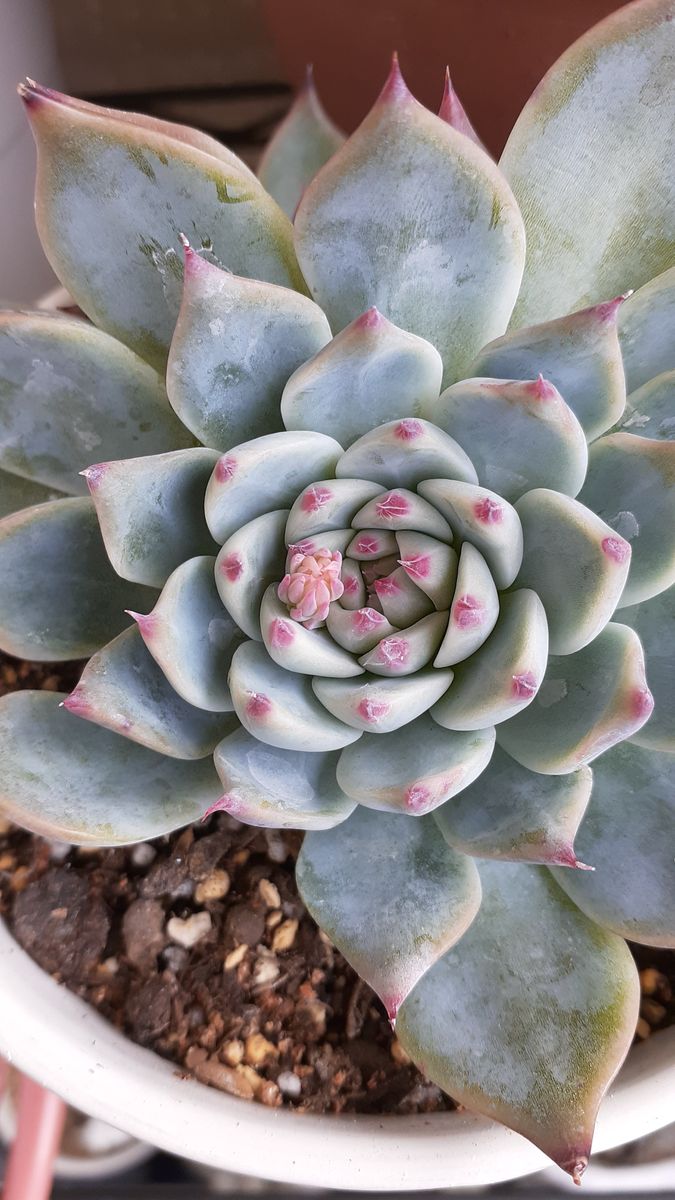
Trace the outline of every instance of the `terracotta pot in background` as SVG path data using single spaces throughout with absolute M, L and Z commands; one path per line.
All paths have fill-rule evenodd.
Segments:
M 435 110 L 440 103 L 445 66 L 449 65 L 454 85 L 473 123 L 490 150 L 498 156 L 523 105 L 547 69 L 574 40 L 603 17 L 622 6 L 615 0 L 564 0 L 558 3 L 544 3 L 540 0 L 374 0 L 338 0 L 334 3 L 319 3 L 315 0 L 263 0 L 263 12 L 282 67 L 293 86 L 300 86 L 307 62 L 313 62 L 319 92 L 330 115 L 347 131 L 354 129 L 375 99 L 385 78 L 392 50 L 398 50 L 404 75 L 412 91 L 426 105 Z

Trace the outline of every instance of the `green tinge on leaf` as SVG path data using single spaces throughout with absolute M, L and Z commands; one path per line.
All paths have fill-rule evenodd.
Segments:
M 675 826 L 675 760 L 672 756 L 641 748 L 626 742 L 602 756 L 594 766 L 593 793 L 576 842 L 579 853 L 595 866 L 595 873 L 581 878 L 577 872 L 555 872 L 557 878 L 573 901 L 594 921 L 628 939 L 652 946 L 675 948 L 675 883 L 673 830 Z
M 475 857 L 574 867 L 580 866 L 574 848 L 575 837 L 590 797 L 593 779 L 591 769 L 585 766 L 570 774 L 562 776 L 546 776 L 525 769 L 497 746 L 488 765 L 459 797 L 450 800 L 435 812 L 435 818 L 444 838 L 457 850 Z
M 377 426 L 353 443 L 339 460 L 336 470 L 337 476 L 372 480 L 388 488 L 402 487 L 412 490 L 424 479 L 442 477 L 461 480 L 468 483 L 478 483 L 478 477 L 469 457 L 457 443 L 430 421 L 408 417 Z
M 223 604 L 239 628 L 251 639 L 260 641 L 262 637 L 260 626 L 260 609 L 263 596 L 268 586 L 283 579 L 286 554 L 284 535 L 288 513 L 286 509 L 264 513 L 245 524 L 228 538 L 216 559 L 215 574 L 216 585 Z
M 589 921 L 567 898 L 544 867 L 484 861 L 479 865 L 483 896 L 480 912 L 460 942 L 422 979 L 400 1011 L 396 1031 L 401 1044 L 426 1075 L 472 1111 L 496 1119 L 529 1139 L 578 1181 L 589 1157 L 596 1114 L 601 1100 L 630 1047 L 638 1013 L 640 991 L 636 967 L 624 941 Z M 565 879 L 579 876 L 579 872 L 565 872 Z
M 0 809 L 9 820 L 43 836 L 79 844 L 99 846 L 126 844 L 161 836 L 194 821 L 217 799 L 220 791 L 218 776 L 209 758 L 193 762 L 164 757 L 95 724 L 78 719 L 61 706 L 64 694 L 26 691 L 9 694 L 0 701 Z
M 320 169 L 344 143 L 346 137 L 334 124 L 325 112 L 315 88 L 310 67 L 305 85 L 299 93 L 285 118 L 277 128 L 260 160 L 258 174 L 262 184 L 287 215 L 292 219 L 304 190 Z
M 125 579 L 161 588 L 170 575 L 187 557 L 200 553 L 215 553 L 216 547 L 207 527 L 204 514 L 204 497 L 207 485 L 218 459 L 216 451 L 200 447 L 141 458 L 99 463 L 86 469 L 85 475 L 96 510 L 107 552 L 115 571 Z
M 201 139 L 180 140 L 150 121 L 83 104 L 29 83 L 21 89 L 38 147 L 36 208 L 38 229 L 50 263 L 75 300 L 93 321 L 159 368 L 163 367 L 179 307 L 182 275 L 180 233 L 210 252 L 215 262 L 236 274 L 305 290 L 293 251 L 291 223 L 250 173 L 232 154 L 212 155 Z
M 216 748 L 214 761 L 226 793 L 217 805 L 245 823 L 266 828 L 282 828 L 310 830 L 330 829 L 346 820 L 356 804 L 342 792 L 336 781 L 337 752 L 321 753 L 282 749 L 259 741 L 242 728 L 224 739 Z
M 211 753 L 233 721 L 218 713 L 206 712 L 187 703 L 176 693 L 146 647 L 138 627 L 126 630 L 90 659 L 78 684 L 65 702 L 68 711 L 162 754 L 181 759 L 200 759 Z
M 587 478 L 579 500 L 605 520 L 619 535 L 631 544 L 632 554 L 628 579 L 620 600 L 620 607 L 632 605 L 656 595 L 675 582 L 675 442 L 655 440 L 626 433 L 617 433 L 599 439 L 591 448 Z
M 234 275 L 217 267 L 187 246 L 185 252 L 183 297 L 171 346 L 167 371 L 167 387 L 171 403 L 181 420 L 206 445 L 224 451 L 250 437 L 284 428 L 279 407 L 287 377 L 331 340 L 331 332 L 325 315 L 310 299 L 289 289 Z
M 395 324 L 426 339 L 442 354 L 447 384 L 461 377 L 482 344 L 505 331 L 523 271 L 524 245 L 522 221 L 512 195 L 499 171 L 484 152 L 414 100 L 395 66 L 380 97 L 357 131 L 321 170 L 304 194 L 296 215 L 295 238 L 298 257 L 313 296 L 326 312 L 336 333 L 373 304 Z
M 71 494 L 86 494 L 86 485 L 78 473 L 95 461 L 150 455 L 194 445 L 194 440 L 170 408 L 163 381 L 157 372 L 124 345 L 84 321 L 49 313 L 0 312 L 0 467 L 44 485 Z
M 87 498 L 65 498 L 18 511 L 0 521 L 0 645 L 5 652 L 23 658 L 41 661 L 55 661 L 88 657 L 121 631 L 129 622 L 124 612 L 126 605 L 147 606 L 153 604 L 156 593 L 150 589 L 127 583 L 115 574 L 106 555 L 93 503 Z
M 645 724 L 653 709 L 653 699 L 646 685 L 644 656 L 641 644 L 633 630 L 611 621 L 595 640 L 575 654 L 550 658 L 544 680 L 534 701 L 528 709 L 500 727 L 497 736 L 499 744 L 524 767 L 548 775 L 567 774 L 592 761 L 611 747 L 631 736 Z
M 653 750 L 675 752 L 675 585 L 649 600 L 621 610 L 621 621 L 632 628 L 640 639 L 644 652 L 647 678 L 654 700 L 654 711 L 644 726 L 630 739 L 642 747 Z
M 644 0 L 640 4 L 622 7 L 574 43 L 550 70 L 525 107 L 510 136 L 500 163 L 521 207 L 527 235 L 527 261 L 523 285 L 514 316 L 515 326 L 545 320 L 638 287 L 673 265 L 675 258 L 675 175 L 672 169 L 675 116 L 675 78 L 671 67 L 675 44 L 674 0 Z
M 675 266 L 659 274 L 630 296 L 621 310 L 619 321 L 619 333 L 627 387 L 629 394 L 659 374 L 675 369 L 675 338 L 672 333 L 675 328 Z
M 675 440 L 675 369 L 661 373 L 638 388 L 628 396 L 625 410 L 616 428 L 617 432 L 624 432 L 641 437 L 658 440 Z
M 382 814 L 360 807 L 333 832 L 307 834 L 298 860 L 296 876 L 301 895 L 313 917 L 357 971 L 378 993 L 393 1023 L 402 1002 L 423 973 L 466 932 L 480 906 L 480 885 L 475 863 L 445 846 L 431 817 L 412 818 L 397 814 Z
M 46 502 L 64 498 L 64 494 L 53 488 L 42 485 L 19 475 L 15 475 L 0 468 L 0 519 L 22 509 Z

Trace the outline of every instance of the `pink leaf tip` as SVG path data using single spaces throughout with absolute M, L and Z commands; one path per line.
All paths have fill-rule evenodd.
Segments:
M 631 289 L 626 292 L 608 301 L 595 305 L 591 310 L 598 320 L 604 323 L 611 323 L 615 321 L 619 310 L 626 299 L 633 294 Z
M 595 867 L 584 863 L 577 859 L 576 855 L 572 846 L 559 847 L 546 865 L 565 867 L 586 871 L 594 871 Z
M 381 998 L 390 1023 L 393 1031 L 395 1028 L 398 1011 L 405 997 L 404 995 L 400 993 L 389 995 L 383 995 Z
M 239 803 L 236 798 L 228 794 L 224 794 L 206 809 L 201 818 L 202 823 L 209 819 L 215 812 L 224 811 L 236 816 L 236 811 L 239 807 Z
M 156 623 L 156 619 L 153 613 L 147 614 L 142 614 L 138 613 L 133 610 L 124 610 L 126 614 L 132 618 L 136 623 L 144 640 L 152 636 Z
M 386 319 L 380 312 L 376 306 L 371 306 L 354 321 L 354 329 L 361 331 L 376 329 L 381 327 L 386 323 Z
M 557 389 L 551 382 L 545 379 L 542 373 L 539 373 L 538 377 L 534 380 L 525 381 L 524 389 L 536 399 L 540 401 L 550 400 L 558 395 Z
M 86 480 L 90 493 L 92 493 L 99 486 L 107 468 L 108 463 L 94 464 L 78 473 Z
M 84 690 L 79 684 L 63 702 L 61 706 L 74 715 L 85 716 L 90 710 L 90 706 L 86 699 Z
M 378 102 L 387 104 L 398 103 L 413 98 L 403 77 L 399 64 L 398 53 L 393 51 L 390 71 L 384 86 L 380 94 Z
M 588 1165 L 588 1155 L 580 1155 L 559 1163 L 559 1166 L 571 1177 L 575 1185 L 581 1186 L 582 1177 Z
M 446 68 L 443 94 L 438 114 L 439 118 L 471 140 L 477 145 L 484 149 L 481 141 L 476 133 L 452 84 L 448 66 Z

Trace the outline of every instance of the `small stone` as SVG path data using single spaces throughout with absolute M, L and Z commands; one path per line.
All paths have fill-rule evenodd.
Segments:
M 267 844 L 267 851 L 270 861 L 279 864 L 285 862 L 289 855 L 289 849 L 287 844 L 283 837 L 274 831 L 265 830 L 264 833 Z
M 135 899 L 124 914 L 122 925 L 122 931 L 125 953 L 131 964 L 142 972 L 155 967 L 155 959 L 165 946 L 166 938 L 164 927 L 164 911 L 159 901 L 152 899 Z
M 317 1040 L 325 1035 L 327 1017 L 326 1012 L 326 1005 L 316 999 L 309 999 L 301 1001 L 297 1006 L 296 1011 L 297 1019 L 307 1028 L 307 1033 L 311 1032 L 313 1039 Z
M 285 1095 L 291 1098 L 296 1098 L 300 1096 L 302 1086 L 301 1081 L 296 1074 L 290 1071 L 282 1071 L 277 1078 L 277 1084 L 281 1092 Z
M 395 1038 L 392 1042 L 390 1048 L 390 1053 L 393 1060 L 400 1066 L 407 1066 L 411 1065 L 411 1060 L 399 1041 Z
M 13 853 L 5 852 L 0 855 L 0 871 L 8 871 L 13 869 L 16 864 L 16 859 Z
M 174 944 L 170 944 L 162 951 L 162 959 L 168 969 L 176 976 L 185 966 L 188 960 L 188 956 L 187 951 L 182 947 Z
M 198 944 L 212 929 L 212 921 L 209 912 L 202 911 L 183 919 L 175 916 L 171 917 L 167 923 L 166 930 L 170 940 L 187 949 L 191 948 Z
M 5 818 L 0 816 L 0 836 L 5 836 L 9 834 L 12 828 L 11 823 Z
M 241 1063 L 236 1069 L 237 1074 L 241 1079 L 246 1081 L 252 1090 L 253 1095 L 258 1095 L 263 1085 L 263 1080 L 251 1066 Z
M 119 960 L 114 955 L 104 960 L 100 965 L 100 969 L 103 974 L 109 976 L 114 976 L 119 971 Z
M 258 960 L 252 976 L 252 984 L 256 987 L 262 987 L 267 986 L 276 981 L 280 973 L 279 965 L 274 957 L 266 957 Z
M 262 899 L 268 908 L 278 909 L 281 903 L 281 898 L 278 889 L 269 879 L 264 878 L 259 881 L 259 892 Z
M 187 880 L 187 855 L 193 841 L 194 835 L 192 829 L 188 828 L 183 833 L 173 847 L 171 855 L 166 858 L 159 858 L 152 865 L 146 876 L 140 882 L 140 892 L 143 897 L 152 898 L 157 898 L 163 895 L 177 896 L 181 891 L 182 887 L 186 882 L 189 884 L 188 891 L 192 889 L 192 882 Z
M 244 1043 L 239 1039 L 232 1039 L 224 1044 L 220 1052 L 221 1056 L 228 1065 L 232 1067 L 236 1067 L 242 1062 L 244 1055 Z
M 164 1032 L 169 1027 L 171 1016 L 171 996 L 170 989 L 165 979 L 158 974 L 147 980 L 139 990 L 128 998 L 126 1006 L 126 1014 L 135 1038 L 142 1043 L 149 1042 Z
M 644 1018 L 640 1017 L 637 1022 L 636 1029 L 636 1036 L 642 1040 L 647 1039 L 651 1034 L 652 1030 L 648 1022 Z
M 269 913 L 265 921 L 266 928 L 271 930 L 277 927 L 283 919 L 283 915 L 281 909 L 276 909 Z
M 195 899 L 197 903 L 205 903 L 209 901 L 214 901 L 222 899 L 229 891 L 231 884 L 230 877 L 226 870 L 216 869 L 202 881 L 198 884 L 195 890 Z
M 41 685 L 41 690 L 56 692 L 59 690 L 61 680 L 58 675 L 52 674 L 44 679 Z
M 50 848 L 49 854 L 51 861 L 58 863 L 63 863 L 72 850 L 71 844 L 58 840 L 54 840 L 49 842 Z
M 263 1105 L 270 1107 L 280 1107 L 282 1102 L 280 1091 L 276 1083 L 270 1080 L 266 1080 L 262 1085 L 260 1091 L 259 1098 Z
M 232 907 L 228 913 L 225 926 L 227 934 L 236 945 L 243 943 L 250 946 L 256 945 L 263 937 L 265 926 L 263 914 L 255 911 L 246 904 L 240 903 Z
M 649 1022 L 653 1026 L 660 1024 L 666 1015 L 667 1011 L 666 1007 L 656 1001 L 649 999 L 643 999 L 641 1007 L 641 1013 Z
M 148 867 L 152 863 L 156 857 L 157 852 L 153 846 L 145 841 L 137 844 L 132 848 L 130 856 L 133 866 L 140 868 Z
M 223 963 L 224 970 L 233 970 L 242 962 L 246 955 L 249 947 L 243 942 L 227 955 Z
M 223 830 L 200 838 L 194 842 L 190 849 L 188 857 L 188 869 L 192 879 L 199 882 L 206 880 L 215 870 L 220 860 L 227 851 L 231 843 L 231 838 Z
M 277 1047 L 262 1035 L 258 1033 L 250 1036 L 246 1039 L 245 1046 L 245 1056 L 249 1065 L 258 1066 L 278 1056 Z
M 281 924 L 274 932 L 271 945 L 272 949 L 275 953 L 281 953 L 290 949 L 293 945 L 297 932 L 299 923 L 297 919 L 288 919 Z
M 255 1091 L 250 1081 L 237 1069 L 233 1069 L 221 1063 L 216 1057 L 212 1056 L 203 1061 L 197 1061 L 190 1065 L 196 1077 L 200 1082 L 208 1084 L 238 1098 L 250 1100 L 254 1097 Z
M 42 877 L 28 884 L 15 900 L 13 930 L 18 941 L 46 972 L 58 975 L 61 980 L 79 982 L 95 967 L 104 951 L 110 928 L 110 915 L 102 899 L 90 891 L 89 883 L 85 878 L 62 867 L 52 866 Z M 57 909 L 66 909 L 67 917 L 56 918 L 51 914 Z
M 643 969 L 640 973 L 640 982 L 643 995 L 650 996 L 656 993 L 662 981 L 662 976 L 659 971 L 651 967 Z

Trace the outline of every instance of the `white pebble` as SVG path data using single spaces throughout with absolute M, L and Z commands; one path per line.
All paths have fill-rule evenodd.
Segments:
M 301 1092 L 301 1080 L 292 1071 L 285 1071 L 280 1073 L 277 1079 L 277 1084 L 281 1092 L 290 1097 L 298 1097 Z
M 169 938 L 174 942 L 188 949 L 194 946 L 211 931 L 212 926 L 211 915 L 207 912 L 198 912 L 184 919 L 179 918 L 175 916 L 169 919 L 166 927 Z
M 141 842 L 135 845 L 131 852 L 131 860 L 133 865 L 139 868 L 147 867 L 153 861 L 156 856 L 156 850 L 148 843 Z

